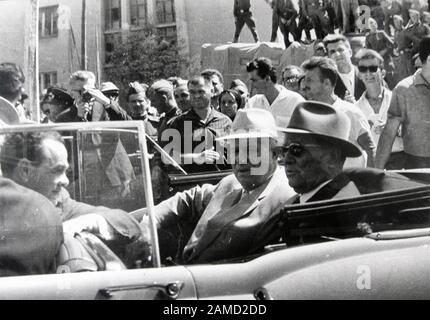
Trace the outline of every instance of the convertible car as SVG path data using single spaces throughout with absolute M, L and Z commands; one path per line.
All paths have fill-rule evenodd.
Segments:
M 204 265 L 175 265 L 172 260 L 160 255 L 159 234 L 152 223 L 150 233 L 152 246 L 146 261 L 136 262 L 132 268 L 99 239 L 92 234 L 82 233 L 64 237 L 64 244 L 57 257 L 58 274 L 26 275 L 0 278 L 0 299 L 151 299 L 171 300 L 188 299 L 269 300 L 280 299 L 430 299 L 430 170 L 402 171 L 390 173 L 388 180 L 383 172 L 371 170 L 359 172 L 347 171 L 352 181 L 367 181 L 358 186 L 363 196 L 350 199 L 327 201 L 286 207 L 272 223 L 281 236 L 275 238 L 257 254 Z M 154 214 L 154 209 L 151 180 L 149 144 L 145 137 L 143 123 L 137 122 L 101 123 L 14 127 L 1 129 L 0 145 L 9 133 L 26 131 L 57 131 L 63 135 L 69 153 L 70 171 L 68 192 L 77 200 L 91 204 L 123 209 L 130 212 L 147 206 L 151 220 Z M 230 172 L 220 172 L 209 175 L 172 175 L 170 181 L 171 193 L 199 183 L 215 183 Z

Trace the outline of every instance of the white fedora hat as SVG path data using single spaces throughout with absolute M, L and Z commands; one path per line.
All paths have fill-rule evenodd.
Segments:
M 279 135 L 278 129 L 274 118 L 272 114 L 268 111 L 262 109 L 255 108 L 251 109 L 242 109 L 238 110 L 229 135 L 215 139 L 218 140 L 249 139 L 252 138 L 269 138 L 278 139 Z

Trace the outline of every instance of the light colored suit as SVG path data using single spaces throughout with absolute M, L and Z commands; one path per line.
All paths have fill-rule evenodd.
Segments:
M 294 192 L 289 185 L 283 168 L 278 168 L 270 180 L 249 194 L 244 193 L 243 189 L 234 175 L 227 176 L 217 186 L 209 185 L 198 186 L 185 192 L 180 193 L 156 206 L 155 211 L 159 229 L 167 228 L 178 223 L 181 234 L 179 248 L 184 263 L 206 262 L 245 256 L 261 249 L 264 245 L 263 241 L 271 230 L 267 227 L 266 223 L 281 211 L 289 198 L 293 196 Z

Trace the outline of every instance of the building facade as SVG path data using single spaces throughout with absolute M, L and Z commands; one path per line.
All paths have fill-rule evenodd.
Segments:
M 87 69 L 96 72 L 100 81 L 105 81 L 104 70 L 109 67 L 110 54 L 118 40 L 123 38 L 131 31 L 138 32 L 148 25 L 154 26 L 160 35 L 179 44 L 181 55 L 190 62 L 191 68 L 183 71 L 185 77 L 199 69 L 201 48 L 204 43 L 224 43 L 232 41 L 234 31 L 233 0 L 74 0 L 39 0 L 39 82 L 41 91 L 52 85 L 67 86 L 70 73 L 81 68 L 85 58 Z M 19 63 L 27 74 L 28 69 L 31 11 L 30 0 L 1 0 L 0 5 L 0 26 L 2 41 L 0 41 L 0 60 Z M 251 0 L 258 30 L 263 41 L 269 40 L 271 31 L 271 8 L 265 1 Z M 240 41 L 245 42 L 253 41 L 250 33 L 245 26 Z M 86 57 L 83 53 L 83 43 L 85 43 Z M 85 36 L 83 36 L 83 23 L 85 27 Z

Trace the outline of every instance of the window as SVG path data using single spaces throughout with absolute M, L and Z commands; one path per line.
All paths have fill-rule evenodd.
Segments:
M 143 26 L 147 24 L 147 0 L 130 0 L 130 25 L 138 27 Z
M 166 23 L 175 22 L 175 17 L 174 0 L 156 0 L 156 6 L 157 22 L 160 23 Z
M 112 33 L 108 34 L 105 34 L 105 63 L 107 64 L 111 63 L 113 53 L 118 44 L 122 43 L 122 34 L 120 33 Z
M 107 30 L 114 29 L 120 29 L 121 27 L 121 1 L 119 0 L 105 0 L 106 7 L 105 12 L 105 27 Z
M 174 26 L 172 27 L 161 27 L 157 28 L 158 35 L 164 39 L 164 40 L 177 43 L 177 36 L 176 27 Z
M 39 82 L 41 91 L 57 84 L 57 72 L 48 72 L 44 73 L 40 73 Z
M 58 6 L 49 6 L 51 7 L 46 7 L 40 8 L 39 13 L 39 31 L 40 37 L 53 37 L 58 36 Z

